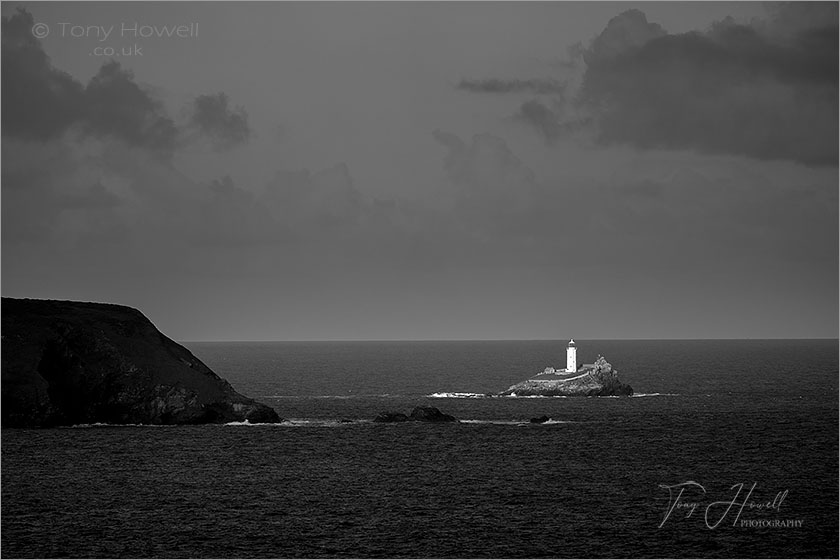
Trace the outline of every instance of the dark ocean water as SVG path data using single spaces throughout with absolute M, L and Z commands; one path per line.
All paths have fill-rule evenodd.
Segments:
M 640 396 L 628 398 L 430 398 L 434 394 L 498 392 L 547 366 L 564 364 L 564 344 L 556 342 L 189 343 L 188 348 L 241 392 L 274 406 L 289 422 L 277 426 L 101 427 L 2 431 L 2 556 L 11 557 L 838 557 L 838 343 L 831 341 L 579 341 L 579 361 L 588 362 L 603 353 Z M 466 421 L 456 425 L 370 423 L 377 412 L 431 404 Z M 668 517 L 669 491 L 661 486 L 690 482 L 680 503 L 695 502 L 697 508 L 677 507 Z M 527 419 L 545 414 L 557 422 L 534 426 Z M 757 508 L 775 499 L 777 508 Z

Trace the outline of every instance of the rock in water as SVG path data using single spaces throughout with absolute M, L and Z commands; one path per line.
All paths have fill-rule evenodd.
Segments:
M 372 421 L 377 422 L 404 422 L 409 420 L 408 416 L 402 413 L 401 412 L 390 412 L 382 412 Z
M 405 422 L 409 421 L 428 422 L 459 422 L 456 418 L 450 415 L 443 413 L 438 409 L 433 407 L 420 406 L 422 407 L 415 407 L 409 416 L 399 412 L 382 412 L 372 421 L 377 422 Z
M 237 393 L 228 382 L 218 376 L 188 350 L 165 336 L 138 310 L 120 305 L 63 301 L 2 298 L 2 427 L 37 427 L 88 423 L 139 424 L 189 424 L 243 421 L 266 423 L 282 421 L 273 409 Z
M 533 418 L 530 419 L 530 423 L 541 424 L 549 421 L 550 417 L 546 415 L 541 416 Z
M 599 357 L 594 364 L 586 366 L 574 373 L 567 374 L 561 377 L 553 374 L 542 374 L 516 384 L 504 391 L 499 395 L 524 396 L 626 396 L 634 394 L 632 387 L 621 382 L 616 371 L 603 357 Z
M 457 419 L 451 415 L 445 414 L 435 407 L 422 406 L 420 407 L 415 407 L 411 413 L 410 418 L 412 420 L 424 422 L 457 422 Z

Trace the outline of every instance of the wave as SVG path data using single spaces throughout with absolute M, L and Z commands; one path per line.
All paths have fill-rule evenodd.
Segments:
M 504 395 L 505 398 L 524 399 L 533 399 L 556 398 L 562 398 L 564 399 L 569 397 L 566 395 L 556 395 L 552 396 L 544 395 L 518 395 L 514 393 L 508 395 Z
M 272 424 L 268 423 L 262 424 L 255 424 L 246 422 L 232 422 L 224 424 L 226 426 L 257 426 L 288 427 L 334 427 L 372 423 L 372 420 L 366 419 L 337 419 L 315 418 L 292 418 L 290 419 L 285 419 L 281 422 Z
M 533 423 L 527 420 L 476 420 L 471 419 L 467 420 L 460 420 L 461 423 L 468 424 L 482 424 L 505 425 L 545 425 L 562 424 L 579 423 L 574 421 L 558 420 L 551 419 L 542 423 Z
M 302 418 L 295 419 L 286 419 L 282 423 L 274 424 L 254 424 L 246 422 L 232 422 L 224 424 L 224 426 L 269 426 L 291 428 L 320 427 L 336 427 L 352 425 L 379 425 L 369 419 L 338 420 L 334 419 Z M 520 425 L 528 425 L 531 423 L 527 420 L 495 420 L 465 419 L 458 422 L 464 424 Z M 565 421 L 548 420 L 545 424 L 551 424 L 570 423 Z M 405 424 L 418 424 L 415 422 L 405 422 Z M 389 425 L 393 423 L 383 423 L 383 425 Z M 395 424 L 404 424 L 399 422 Z
M 127 424 L 109 423 L 85 423 L 83 424 L 77 424 L 66 426 L 58 426 L 59 429 L 78 429 L 101 428 L 125 428 L 129 427 L 152 428 L 173 428 L 179 426 L 175 424 L 143 424 L 131 423 Z
M 501 398 L 524 399 L 556 399 L 579 398 L 581 397 L 571 397 L 567 395 L 519 395 L 515 394 L 497 395 L 482 393 L 456 392 L 437 392 L 425 396 L 428 398 L 458 398 L 462 399 L 469 398 Z M 634 396 L 676 396 L 678 395 L 654 393 L 648 394 L 642 393 Z M 587 398 L 623 398 L 616 395 L 607 395 L 605 396 L 587 396 Z
M 247 420 L 229 422 L 222 424 L 205 424 L 204 426 L 242 427 L 301 428 L 308 427 L 336 427 L 358 425 L 376 425 L 371 419 L 343 419 L 321 418 L 290 418 L 278 423 L 252 423 Z M 119 428 L 175 428 L 184 426 L 175 424 L 124 424 L 92 423 L 90 424 L 80 424 L 59 427 L 65 429 Z M 532 425 L 528 420 L 511 420 L 461 419 L 459 423 L 471 425 Z M 550 419 L 542 425 L 578 423 L 574 421 L 559 420 Z
M 121 424 L 101 423 L 79 424 L 58 427 L 65 429 L 119 428 L 175 428 L 189 426 L 220 426 L 235 427 L 239 426 L 254 427 L 288 427 L 311 426 L 341 426 L 351 424 L 370 423 L 372 420 L 346 419 L 285 419 L 279 423 L 253 423 L 246 420 L 229 422 L 221 424 L 213 424 L 213 423 L 194 425 L 164 424 Z
M 492 395 L 483 393 L 457 392 L 440 392 L 436 393 L 425 395 L 428 398 L 492 398 Z
M 537 395 L 518 395 L 514 394 L 502 395 L 495 395 L 487 393 L 454 392 L 453 392 L 439 392 L 426 395 L 427 398 L 458 398 L 462 399 L 467 398 L 514 398 L 518 399 L 535 398 L 568 398 L 564 395 L 553 396 Z
M 273 426 L 277 426 L 283 423 L 252 423 L 247 420 L 243 421 L 238 421 L 228 422 L 221 425 L 226 426 L 249 426 L 256 427 Z
M 99 423 L 78 424 L 67 426 L 59 426 L 59 428 L 70 429 L 114 428 L 171 428 L 201 426 L 279 426 L 283 423 L 252 423 L 247 420 L 243 421 L 237 421 L 220 424 L 209 423 L 203 424 L 139 424 L 135 423 L 131 424 Z
M 514 394 L 498 395 L 490 393 L 460 392 L 448 392 L 444 391 L 423 395 L 426 398 L 470 399 L 497 398 L 530 399 L 557 398 L 563 399 L 572 398 L 567 395 L 520 395 Z M 257 398 L 286 399 L 332 399 L 341 400 L 363 398 L 401 398 L 416 397 L 417 395 L 386 394 L 326 395 L 282 395 L 278 394 L 257 396 Z M 671 393 L 634 393 L 631 397 L 676 396 L 682 395 Z M 588 397 L 589 398 L 622 398 L 615 395 Z
M 518 425 L 529 424 L 529 421 L 515 420 L 488 420 L 468 419 L 466 420 L 460 420 L 461 423 L 466 424 L 482 424 L 505 425 Z
M 58 428 L 71 429 L 110 428 L 124 428 L 128 427 L 143 428 L 173 428 L 189 426 L 213 426 L 236 427 L 242 426 L 249 427 L 298 427 L 321 426 L 342 426 L 356 424 L 372 423 L 372 420 L 356 419 L 322 419 L 314 418 L 306 419 L 301 418 L 297 419 L 285 419 L 279 423 L 253 423 L 246 420 L 229 422 L 221 424 L 212 424 L 214 423 L 193 425 L 163 424 L 115 424 L 103 423 L 79 424 L 68 426 L 62 426 Z
M 276 394 L 272 395 L 262 395 L 255 398 L 293 399 L 343 399 L 366 398 L 387 398 L 400 397 L 404 395 L 384 394 L 366 394 L 344 395 L 283 395 Z

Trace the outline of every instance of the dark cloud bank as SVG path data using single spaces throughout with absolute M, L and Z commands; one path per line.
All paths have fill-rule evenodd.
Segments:
M 600 35 L 579 52 L 585 65 L 581 88 L 575 93 L 557 91 L 553 107 L 539 98 L 524 103 L 517 116 L 537 129 L 550 141 L 591 122 L 596 127 L 598 140 L 604 144 L 625 144 L 647 149 L 687 149 L 713 154 L 733 154 L 768 160 L 781 159 L 812 165 L 836 165 L 838 161 L 838 16 L 836 3 L 795 3 L 771 5 L 771 18 L 744 26 L 729 19 L 716 23 L 707 30 L 672 35 L 637 10 L 629 10 L 611 19 Z M 552 93 L 523 88 L 504 87 L 506 80 L 490 79 L 458 86 L 467 91 Z M 516 80 L 512 84 L 542 83 L 542 80 Z
M 230 110 L 226 94 L 197 96 L 189 109 L 190 119 L 182 131 L 165 112 L 161 103 L 154 99 L 135 82 L 132 73 L 113 60 L 105 63 L 86 86 L 65 73 L 55 69 L 31 32 L 34 20 L 28 12 L 20 10 L 14 15 L 3 19 L 3 117 L 2 124 L 4 137 L 41 141 L 55 139 L 72 129 L 83 136 L 114 138 L 127 144 L 154 152 L 164 158 L 170 157 L 178 144 L 183 142 L 186 131 L 191 128 L 209 137 L 221 147 L 229 148 L 246 141 L 250 134 L 245 111 L 240 108 Z
M 261 238 L 282 239 L 285 230 L 270 223 L 270 218 L 251 196 L 225 179 L 201 186 L 179 172 L 171 160 L 178 150 L 196 143 L 206 143 L 218 150 L 230 149 L 248 141 L 250 134 L 246 111 L 230 107 L 226 94 L 198 95 L 186 109 L 187 121 L 179 123 L 166 114 L 162 103 L 136 83 L 132 73 L 113 60 L 105 63 L 86 86 L 54 67 L 31 31 L 34 20 L 28 12 L 21 10 L 2 21 L 3 137 L 3 244 L 30 241 L 109 245 L 118 242 L 140 242 L 144 235 L 169 236 L 176 245 L 179 239 L 228 244 L 246 243 Z
M 813 23 L 817 26 L 785 35 L 725 21 L 715 25 L 707 33 L 662 34 L 660 28 L 647 23 L 640 12 L 629 11 L 613 19 L 585 56 L 587 69 L 581 94 L 584 105 L 598 115 L 601 141 L 628 143 L 644 148 L 695 149 L 709 153 L 729 153 L 765 159 L 789 159 L 808 164 L 837 164 L 838 152 L 838 51 L 837 4 L 833 18 Z M 613 33 L 615 27 L 632 29 L 635 34 Z
M 120 246 L 131 251 L 143 246 L 135 255 L 177 263 L 197 260 L 189 251 L 194 248 L 231 250 L 274 247 L 293 252 L 306 243 L 309 250 L 341 254 L 351 245 L 354 256 L 391 254 L 403 259 L 400 243 L 409 243 L 421 255 L 427 252 L 418 219 L 429 214 L 392 201 L 364 196 L 356 187 L 347 165 L 339 164 L 314 172 L 305 169 L 279 170 L 263 188 L 242 188 L 229 175 L 201 184 L 182 173 L 174 161 L 180 151 L 197 146 L 223 152 L 248 142 L 252 134 L 245 109 L 232 104 L 225 93 L 197 95 L 186 109 L 181 123 L 166 114 L 162 103 L 136 83 L 132 73 L 113 61 L 105 63 L 86 86 L 54 67 L 31 31 L 34 21 L 30 13 L 22 10 L 3 20 L 3 244 L 38 243 L 67 254 L 68 249 L 90 253 Z M 119 257 L 131 262 L 128 251 Z M 142 266 L 137 257 L 129 266 Z

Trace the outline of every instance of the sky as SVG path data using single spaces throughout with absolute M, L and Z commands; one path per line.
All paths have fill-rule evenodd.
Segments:
M 838 337 L 838 3 L 678 2 L 94 2 L 2 2 L 2 296 L 113 302 L 139 308 L 168 336 L 182 341 L 259 340 L 800 338 Z

